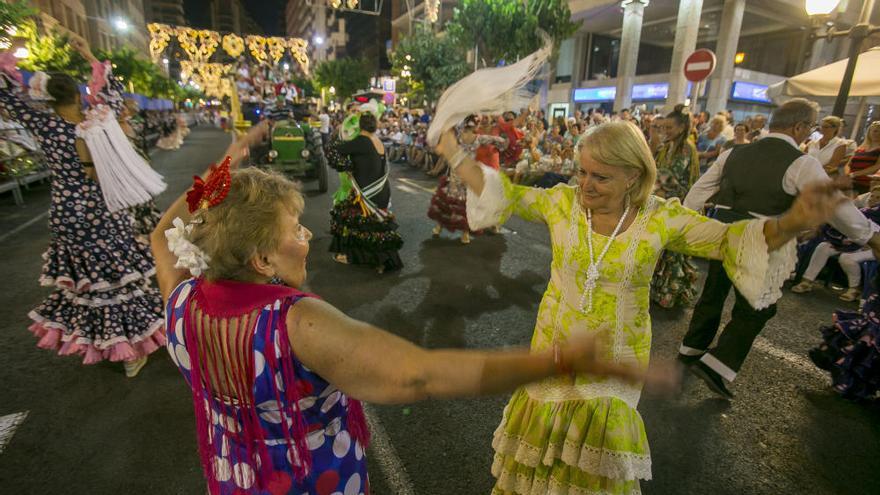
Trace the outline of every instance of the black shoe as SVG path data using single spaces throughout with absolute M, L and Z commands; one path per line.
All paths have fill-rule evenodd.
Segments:
M 689 371 L 694 375 L 703 380 L 712 391 L 726 399 L 729 400 L 733 399 L 733 395 L 727 388 L 722 377 L 716 372 L 707 366 L 704 362 L 698 361 L 689 367 Z
M 688 367 L 692 365 L 696 362 L 699 361 L 703 354 L 697 355 L 687 355 L 679 353 L 676 359 L 680 363 L 684 366 Z

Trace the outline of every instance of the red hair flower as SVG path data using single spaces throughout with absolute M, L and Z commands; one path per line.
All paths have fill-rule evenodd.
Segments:
M 197 176 L 194 176 L 194 182 L 191 190 L 187 192 L 186 199 L 188 206 L 189 212 L 193 213 L 197 210 L 213 207 L 221 203 L 227 196 L 231 186 L 231 178 L 229 168 L 231 160 L 231 156 L 226 156 L 220 165 L 214 165 L 210 168 L 208 177 L 206 181 Z

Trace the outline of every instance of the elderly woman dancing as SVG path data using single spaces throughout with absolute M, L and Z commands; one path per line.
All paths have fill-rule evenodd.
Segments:
M 583 137 L 576 186 L 561 184 L 549 190 L 513 185 L 504 175 L 479 164 L 460 147 L 453 132 L 445 132 L 437 148 L 469 187 L 468 216 L 471 228 L 484 228 L 505 222 L 512 214 L 548 225 L 552 246 L 551 278 L 539 309 L 531 350 L 542 353 L 572 339 L 591 334 L 606 345 L 599 359 L 612 364 L 631 363 L 642 370 L 648 367 L 651 344 L 649 305 L 650 282 L 658 257 L 665 250 L 721 260 L 739 289 L 754 306 L 766 306 L 781 296 L 780 287 L 796 262 L 793 239 L 797 231 L 823 223 L 842 199 L 832 184 L 816 185 L 801 194 L 790 211 L 782 217 L 722 224 L 683 207 L 676 198 L 667 200 L 650 195 L 655 183 L 656 167 L 642 132 L 630 122 L 613 122 L 593 128 Z M 579 373 L 575 378 L 553 377 L 519 388 L 511 398 L 493 440 L 495 455 L 492 472 L 497 479 L 493 494 L 640 494 L 639 479 L 651 479 L 651 460 L 643 421 L 636 409 L 643 384 Z
M 532 381 L 573 372 L 607 374 L 634 380 L 642 379 L 636 367 L 596 362 L 601 344 L 587 336 L 537 354 L 526 349 L 486 352 L 425 350 L 366 323 L 351 319 L 318 297 L 298 291 L 305 281 L 311 233 L 300 221 L 304 200 L 294 184 L 280 176 L 253 169 L 233 170 L 249 144 L 261 139 L 266 126 L 261 124 L 231 148 L 222 166 L 214 167 L 168 210 L 151 238 L 169 331 L 168 350 L 192 390 L 201 459 L 210 494 L 238 494 L 369 493 L 365 453 L 368 435 L 363 412 L 356 398 L 381 403 L 401 403 L 430 398 L 445 398 L 498 393 Z

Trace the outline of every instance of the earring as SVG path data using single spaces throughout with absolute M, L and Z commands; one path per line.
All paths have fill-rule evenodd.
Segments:
M 270 279 L 269 284 L 274 285 L 286 285 L 284 281 L 276 275 L 275 275 Z

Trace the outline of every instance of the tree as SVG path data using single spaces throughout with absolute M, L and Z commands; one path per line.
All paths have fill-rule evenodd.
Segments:
M 469 64 L 467 64 L 465 51 L 457 40 L 443 34 L 437 35 L 426 25 L 418 24 L 413 32 L 402 40 L 392 55 L 392 73 L 408 83 L 402 88 L 398 88 L 398 93 L 402 89 L 409 89 L 408 98 L 413 101 L 419 101 L 423 98 L 435 102 L 445 89 L 469 73 Z
M 24 0 L 19 0 L 11 2 L 0 2 L 0 28 L 7 30 L 11 27 L 18 27 L 31 16 L 37 14 L 36 10 L 29 7 L 28 3 Z
M 18 27 L 18 36 L 25 38 L 25 47 L 28 51 L 28 56 L 18 62 L 19 67 L 30 71 L 59 72 L 68 74 L 76 78 L 86 77 L 91 72 L 84 58 L 71 48 L 68 36 L 52 31 L 40 33 L 34 21 L 28 20 L 21 23 Z
M 476 48 L 478 52 L 478 59 L 483 61 L 486 66 L 496 66 L 502 61 L 513 62 L 537 50 L 544 43 L 538 31 L 543 31 L 549 35 L 555 46 L 576 32 L 581 23 L 571 23 L 571 13 L 566 0 L 531 0 L 527 2 L 504 0 L 463 0 L 455 9 L 453 18 L 447 26 L 447 31 L 466 49 Z
M 348 98 L 359 90 L 366 88 L 369 83 L 371 72 L 368 65 L 364 60 L 348 58 L 323 61 L 314 70 L 314 80 L 318 87 L 328 89 L 332 86 L 340 98 Z

